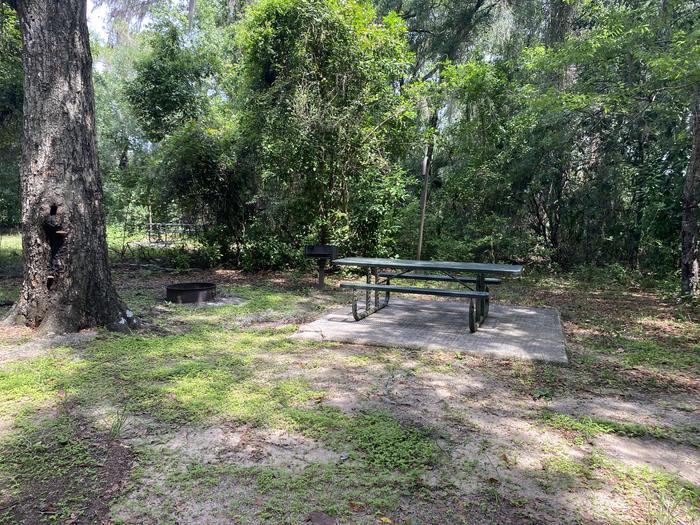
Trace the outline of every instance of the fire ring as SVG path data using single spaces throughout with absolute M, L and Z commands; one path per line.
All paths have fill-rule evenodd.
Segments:
M 166 299 L 173 303 L 206 303 L 214 300 L 216 296 L 216 285 L 213 283 L 180 283 L 166 286 Z

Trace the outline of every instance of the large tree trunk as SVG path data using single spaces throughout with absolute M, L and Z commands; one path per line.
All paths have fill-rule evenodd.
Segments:
M 24 261 L 24 279 L 19 299 L 8 317 L 9 322 L 24 323 L 46 333 L 75 331 L 85 327 L 106 324 L 116 327 L 131 325 L 135 320 L 120 301 L 113 285 L 108 264 L 104 214 L 101 206 L 102 190 L 97 161 L 94 101 L 91 73 L 92 62 L 87 28 L 85 0 L 15 0 L 11 4 L 18 11 L 23 35 L 24 97 L 24 136 L 21 173 L 22 185 L 22 234 Z
M 575 9 L 575 3 L 568 0 L 550 0 L 548 3 L 548 15 L 546 40 L 550 46 L 556 46 L 563 43 L 571 30 L 571 26 Z
M 695 91 L 691 108 L 693 139 L 692 149 L 686 175 L 683 193 L 683 206 L 681 240 L 681 290 L 684 295 L 697 296 L 700 291 L 700 280 L 698 256 L 698 237 L 699 233 L 698 214 L 700 183 L 700 86 Z

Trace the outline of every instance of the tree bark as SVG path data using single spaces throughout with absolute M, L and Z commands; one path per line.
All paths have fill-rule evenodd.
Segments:
M 432 163 L 433 157 L 435 136 L 437 129 L 438 116 L 437 111 L 433 111 L 429 120 L 429 127 L 431 134 L 428 142 L 426 145 L 425 152 L 422 164 L 422 176 L 423 184 L 420 201 L 419 233 L 416 259 L 421 260 L 424 235 L 424 228 L 427 209 L 427 204 L 430 176 L 432 169 Z
M 550 46 L 556 46 L 564 42 L 570 31 L 575 7 L 574 3 L 569 0 L 549 0 L 549 15 L 547 23 L 547 31 L 546 40 Z
M 189 0 L 188 5 L 188 31 L 192 31 L 193 22 L 195 7 L 195 0 Z
M 116 328 L 133 326 L 136 320 L 119 299 L 112 282 L 108 261 L 104 213 L 101 205 L 102 189 L 97 158 L 94 101 L 91 72 L 92 66 L 86 17 L 86 0 L 17 0 L 11 3 L 18 12 L 23 35 L 24 101 L 24 139 L 22 147 L 22 235 L 24 262 L 24 278 L 20 296 L 6 321 L 38 327 L 42 333 L 63 333 L 91 326 L 107 324 Z
M 698 238 L 699 234 L 698 213 L 700 181 L 700 86 L 695 91 L 691 107 L 691 119 L 693 142 L 683 192 L 683 205 L 681 239 L 681 290 L 684 296 L 697 296 L 700 292 L 700 275 L 698 257 Z

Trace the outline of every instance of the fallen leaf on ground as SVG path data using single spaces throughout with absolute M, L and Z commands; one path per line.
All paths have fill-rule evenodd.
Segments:
M 333 517 L 328 515 L 323 512 L 317 511 L 312 511 L 309 515 L 306 521 L 313 525 L 335 525 L 337 520 Z
M 364 510 L 364 507 L 361 505 L 351 500 L 347 503 L 351 511 L 356 512 L 360 512 Z

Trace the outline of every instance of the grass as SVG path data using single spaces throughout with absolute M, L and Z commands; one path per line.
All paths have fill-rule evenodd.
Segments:
M 571 432 L 578 438 L 582 437 L 590 441 L 598 435 L 612 433 L 628 437 L 651 437 L 659 439 L 670 439 L 674 434 L 674 430 L 668 427 L 644 425 L 639 423 L 619 422 L 586 416 L 577 417 L 546 410 L 541 414 L 541 420 L 550 427 L 559 430 Z
M 160 421 L 177 423 L 201 421 L 213 415 L 225 416 L 241 423 L 267 424 L 278 417 L 280 408 L 297 405 L 320 395 L 319 391 L 314 390 L 302 379 L 282 379 L 272 384 L 260 377 L 266 368 L 255 356 L 262 349 L 275 352 L 287 346 L 284 333 L 277 334 L 241 332 L 226 330 L 196 330 L 186 334 L 163 337 L 114 336 L 99 340 L 86 349 L 84 359 L 89 363 L 81 374 L 72 374 L 70 382 L 83 403 L 89 403 L 101 398 L 109 398 L 133 413 L 148 414 Z
M 668 369 L 686 372 L 700 372 L 700 344 L 690 343 L 686 336 L 665 338 L 661 340 L 617 336 L 600 340 L 601 349 L 607 352 L 615 352 L 620 354 L 621 361 L 625 366 L 632 367 L 642 366 L 657 369 Z
M 110 485 L 128 471 L 131 459 L 130 454 L 123 448 L 96 432 L 81 418 L 75 418 L 65 410 L 55 415 L 43 414 L 20 418 L 14 433 L 0 445 L 0 477 L 7 492 L 4 497 L 12 502 L 22 501 L 24 505 L 6 505 L 0 508 L 0 524 L 28 523 L 69 523 L 80 517 L 87 522 L 104 513 L 106 509 Z
M 345 450 L 349 448 L 362 454 L 363 460 L 367 465 L 379 470 L 408 472 L 414 470 L 420 470 L 434 464 L 438 456 L 433 434 L 430 430 L 402 424 L 389 414 L 381 411 L 366 411 L 356 417 L 349 418 L 333 408 L 309 411 L 297 411 L 294 415 L 295 429 L 325 442 L 336 449 Z
M 18 234 L 6 234 L 0 233 L 0 304 L 15 300 L 19 293 L 20 285 L 19 277 L 21 277 L 22 271 L 22 249 L 21 236 Z M 6 306 L 0 306 L 0 319 L 8 309 Z
M 0 233 L 0 263 L 0 267 L 4 264 L 21 262 L 22 246 L 21 236 L 17 233 L 7 234 Z
M 596 437 L 605 434 L 614 434 L 631 438 L 649 438 L 658 439 L 700 448 L 700 439 L 698 435 L 699 426 L 685 427 L 674 427 L 658 425 L 648 425 L 632 422 L 613 421 L 595 417 L 585 416 L 577 417 L 544 409 L 540 416 L 540 420 L 548 427 L 562 432 L 579 445 L 585 442 L 593 442 Z
M 521 515 L 550 516 L 553 523 L 574 511 L 559 497 L 562 491 L 585 493 L 611 487 L 617 508 L 638 508 L 641 518 L 625 516 L 620 521 L 631 523 L 681 522 L 697 516 L 698 488 L 666 472 L 627 467 L 610 459 L 595 441 L 601 435 L 664 440 L 669 445 L 698 446 L 693 426 L 647 425 L 542 410 L 550 400 L 573 400 L 582 396 L 645 397 L 652 403 L 681 403 L 678 409 L 691 418 L 700 371 L 697 364 L 698 314 L 691 306 L 678 308 L 647 300 L 649 292 L 616 279 L 593 285 L 571 276 L 532 276 L 499 288 L 497 294 L 514 302 L 557 306 L 562 312 L 571 353 L 571 366 L 488 360 L 462 354 L 394 349 L 349 349 L 340 345 L 289 340 L 299 321 L 344 298 L 332 295 L 324 305 L 309 295 L 309 282 L 293 286 L 261 283 L 260 275 L 219 286 L 224 294 L 246 299 L 242 304 L 203 308 L 158 303 L 162 275 L 117 275 L 126 285 L 122 294 L 147 323 L 139 334 L 122 335 L 100 332 L 95 340 L 78 348 L 55 348 L 33 359 L 0 364 L 0 418 L 11 426 L 0 430 L 0 486 L 0 523 L 58 523 L 69 522 L 166 523 L 204 501 L 223 523 L 303 523 L 314 510 L 346 523 L 427 522 L 437 517 L 456 524 L 470 515 L 494 523 L 516 522 Z M 208 428 L 254 436 L 234 451 L 250 450 L 247 462 L 214 452 L 203 460 L 188 443 L 179 448 L 162 445 L 176 436 L 208 432 Z M 301 459 L 295 468 L 264 459 L 286 445 L 257 449 L 259 439 L 278 433 L 321 450 L 324 459 Z M 533 469 L 527 460 L 533 444 L 520 434 L 508 435 L 504 429 L 514 422 L 527 429 L 534 422 L 535 432 L 558 440 Z M 444 389 L 426 388 L 414 405 L 399 400 L 402 389 L 437 381 L 465 384 L 456 399 L 441 399 Z M 339 392 L 356 397 L 361 409 L 348 409 L 327 401 Z M 0 279 L 0 293 L 17 285 Z M 358 385 L 369 369 L 374 383 Z M 587 521 L 606 521 L 593 509 Z M 537 487 L 522 494 L 518 483 Z M 396 403 L 386 392 L 399 392 Z
M 75 387 L 72 383 L 72 379 L 84 364 L 66 355 L 67 349 L 53 349 L 54 356 L 42 357 L 28 362 L 22 361 L 11 363 L 0 369 L 0 417 L 10 420 L 21 414 L 45 408 L 55 403 L 56 399 Z
M 396 487 L 409 482 L 437 459 L 437 449 L 429 431 L 401 423 L 385 412 L 368 411 L 351 418 L 333 409 L 316 407 L 315 401 L 323 398 L 325 391 L 314 388 L 303 377 L 279 377 L 280 369 L 266 361 L 270 355 L 286 355 L 318 346 L 314 343 L 288 342 L 289 329 L 284 325 L 278 328 L 235 327 L 236 321 L 252 315 L 283 319 L 303 296 L 255 287 L 232 287 L 226 291 L 247 298 L 246 303 L 207 309 L 173 306 L 168 309 L 177 321 L 192 323 L 188 333 L 167 336 L 102 334 L 85 348 L 78 359 L 65 349 L 54 350 L 52 356 L 8 364 L 0 372 L 0 414 L 20 422 L 42 412 L 52 414 L 68 401 L 75 408 L 97 406 L 107 401 L 119 409 L 108 418 L 103 439 L 117 440 L 122 434 L 130 416 L 145 416 L 174 429 L 186 424 L 201 424 L 213 417 L 252 427 L 285 429 L 313 437 L 350 458 L 348 464 L 313 468 L 296 477 L 282 471 L 252 469 L 238 474 L 255 477 L 260 491 L 268 496 L 263 516 L 273 516 L 281 501 L 319 490 L 331 478 L 362 504 L 388 508 L 397 501 Z M 12 478 L 14 500 L 25 498 L 29 485 L 46 488 L 79 465 L 83 485 L 96 487 L 93 454 L 71 435 L 70 418 L 50 415 L 30 430 L 21 426 L 2 445 L 4 453 L 0 473 Z M 51 519 L 62 520 L 68 514 L 87 512 L 82 491 L 78 490 L 68 499 L 52 503 Z M 0 514 L 0 519 L 11 523 L 19 514 L 11 510 Z M 41 448 L 49 441 L 61 445 L 61 449 Z M 365 489 L 357 492 L 358 481 Z M 325 505 L 330 512 L 341 511 Z
M 671 474 L 661 472 L 644 467 L 627 467 L 609 459 L 599 450 L 593 449 L 577 459 L 561 453 L 552 454 L 543 464 L 543 473 L 540 477 L 540 482 L 545 489 L 550 491 L 569 490 L 584 487 L 590 488 L 601 487 L 615 479 L 614 491 L 634 501 L 647 501 L 649 523 L 677 523 L 676 519 L 683 520 L 688 509 L 692 518 L 700 518 L 700 487 L 688 483 Z

